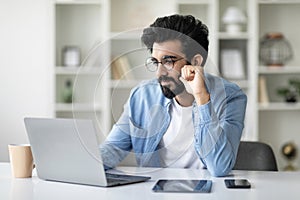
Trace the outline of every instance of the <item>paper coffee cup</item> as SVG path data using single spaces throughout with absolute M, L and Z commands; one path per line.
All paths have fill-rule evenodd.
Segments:
M 33 158 L 30 145 L 26 144 L 10 144 L 9 146 L 8 144 L 10 162 L 11 164 L 12 173 L 13 177 L 18 178 L 28 178 L 32 176 L 33 164 Z

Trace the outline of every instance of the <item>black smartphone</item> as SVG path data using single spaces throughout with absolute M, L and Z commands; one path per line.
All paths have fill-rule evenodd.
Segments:
M 251 188 L 251 186 L 250 182 L 246 179 L 225 179 L 224 181 L 227 188 Z
M 155 192 L 167 192 L 186 193 L 210 193 L 212 185 L 212 181 L 210 180 L 169 180 L 163 179 L 165 180 L 158 180 L 152 189 Z

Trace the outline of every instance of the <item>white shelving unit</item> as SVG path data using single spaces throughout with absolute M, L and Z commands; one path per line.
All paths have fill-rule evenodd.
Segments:
M 55 16 L 55 53 L 56 66 L 55 70 L 56 84 L 56 117 L 92 117 L 103 123 L 105 133 L 108 133 L 111 126 L 119 117 L 123 109 L 123 105 L 128 97 L 131 89 L 141 81 L 148 79 L 155 78 L 155 73 L 148 72 L 144 67 L 144 60 L 151 54 L 141 45 L 140 38 L 143 28 L 149 25 L 159 16 L 163 16 L 176 13 L 185 14 L 191 14 L 202 20 L 208 26 L 210 31 L 209 60 L 211 66 L 207 66 L 207 71 L 212 71 L 219 75 L 219 50 L 232 42 L 236 45 L 242 44 L 243 50 L 247 58 L 251 57 L 248 48 L 251 35 L 249 31 L 250 23 L 246 28 L 246 30 L 236 35 L 231 35 L 224 32 L 220 18 L 224 9 L 229 6 L 236 5 L 247 12 L 249 2 L 245 0 L 241 2 L 236 0 L 225 1 L 221 0 L 204 0 L 200 1 L 192 0 L 181 0 L 175 1 L 169 0 L 162 2 L 159 0 L 148 2 L 141 2 L 137 0 L 133 0 L 129 3 L 124 1 L 118 0 L 85 1 L 81 0 L 56 0 L 54 4 Z M 101 60 L 106 60 L 97 66 L 87 68 L 84 66 L 79 68 L 62 66 L 62 50 L 65 45 L 76 45 L 81 48 L 81 61 L 90 56 L 90 51 L 95 45 L 102 42 L 105 47 L 105 52 L 101 52 Z M 129 73 L 133 74 L 134 80 L 114 80 L 111 74 L 111 70 L 110 63 L 121 56 L 126 56 L 130 65 Z M 73 104 L 66 104 L 61 101 L 61 95 L 64 84 L 64 82 L 69 79 L 76 83 L 74 87 L 74 100 Z M 248 94 L 252 87 L 248 70 L 248 59 L 245 62 L 245 68 L 247 72 L 247 78 L 243 80 L 231 80 L 242 87 Z M 99 76 L 101 76 L 101 87 L 98 87 Z
M 109 98 L 105 98 L 109 95 L 109 77 L 106 72 L 108 69 L 108 62 L 109 52 L 103 50 L 106 45 L 105 40 L 109 34 L 108 29 L 107 17 L 108 13 L 109 1 L 95 0 L 57 0 L 53 2 L 54 18 L 54 29 L 55 69 L 55 100 L 56 104 L 55 109 L 56 117 L 79 118 L 86 118 L 93 119 L 98 130 L 98 138 L 101 142 L 110 129 L 110 114 L 108 109 L 109 105 Z M 81 66 L 63 66 L 63 50 L 65 46 L 75 46 L 80 49 L 80 54 Z M 67 81 L 72 81 L 73 99 L 72 103 L 65 103 L 62 96 Z M 104 43 L 102 46 L 98 45 Z
M 218 61 L 217 63 L 222 76 L 222 65 L 223 65 L 221 53 L 224 50 L 237 50 L 241 53 L 242 59 L 242 66 L 244 73 L 244 78 L 236 79 L 228 79 L 231 81 L 239 85 L 244 91 L 248 97 L 248 102 L 245 121 L 245 125 L 244 132 L 242 138 L 244 140 L 257 140 L 258 137 L 257 132 L 257 122 L 255 119 L 256 114 L 254 110 L 256 109 L 256 101 L 254 100 L 256 97 L 255 70 L 251 66 L 255 65 L 255 30 L 255 24 L 253 20 L 255 17 L 255 12 L 252 11 L 255 7 L 255 2 L 248 0 L 239 1 L 235 0 L 219 0 L 217 2 L 218 6 L 217 29 L 218 27 L 217 38 L 218 38 L 217 43 L 217 55 Z M 222 21 L 222 18 L 228 8 L 233 6 L 238 8 L 246 15 L 246 23 L 241 26 L 241 32 L 235 33 L 228 33 L 225 29 L 225 25 Z
M 144 66 L 144 61 L 150 54 L 140 42 L 140 38 L 143 28 L 149 25 L 158 17 L 176 13 L 193 15 L 200 19 L 208 26 L 210 32 L 209 57 L 205 70 L 222 76 L 222 67 L 221 52 L 225 49 L 237 49 L 241 52 L 245 77 L 240 79 L 229 79 L 241 87 L 248 96 L 248 102 L 243 140 L 262 140 L 272 145 L 279 161 L 279 168 L 285 164 L 280 154 L 280 148 L 284 141 L 294 140 L 300 144 L 299 128 L 299 123 L 295 122 L 300 110 L 299 104 L 285 104 L 280 97 L 276 96 L 274 90 L 281 84 L 285 84 L 289 77 L 300 77 L 300 57 L 295 56 L 300 53 L 300 40 L 297 34 L 299 28 L 295 25 L 300 16 L 300 0 L 294 0 L 207 0 L 169 0 L 163 1 L 157 0 L 151 1 L 129 0 L 131 1 L 115 0 L 55 0 L 54 4 L 55 18 L 54 22 L 55 66 L 56 84 L 55 88 L 56 100 L 55 112 L 57 117 L 80 117 L 93 118 L 104 135 L 108 134 L 112 125 L 119 117 L 123 110 L 123 106 L 129 95 L 130 90 L 142 80 L 155 78 L 155 73 L 148 72 Z M 295 57 L 288 65 L 280 68 L 271 68 L 260 64 L 258 56 L 260 39 L 266 32 L 281 31 L 292 43 Z M 225 31 L 225 26 L 222 22 L 222 17 L 226 9 L 231 6 L 235 6 L 246 13 L 247 23 L 242 26 L 242 31 L 235 34 L 230 34 Z M 67 45 L 75 45 L 81 48 L 81 60 L 85 61 L 82 67 L 70 67 L 62 66 L 62 48 Z M 132 74 L 129 79 L 116 80 L 112 73 L 112 61 L 125 56 L 130 64 L 126 72 Z M 258 103 L 258 79 L 261 75 L 266 76 L 267 86 L 271 101 L 267 104 Z M 74 91 L 74 100 L 73 104 L 62 103 L 61 93 L 65 82 L 69 79 L 75 82 Z M 99 140 L 104 139 L 99 135 Z
M 290 78 L 295 78 L 300 79 L 300 58 L 297 56 L 300 52 L 300 40 L 296 33 L 299 31 L 298 26 L 294 26 L 299 23 L 300 0 L 291 0 L 263 1 L 261 0 L 257 2 L 257 44 L 259 43 L 259 39 L 265 34 L 269 32 L 281 32 L 290 42 L 294 53 L 294 57 L 286 66 L 276 67 L 263 66 L 259 61 L 257 55 L 257 77 L 264 76 L 266 80 L 267 90 L 269 98 L 269 103 L 258 103 L 258 122 L 259 126 L 258 131 L 259 135 L 258 139 L 268 143 L 272 146 L 276 156 L 278 164 L 280 169 L 283 169 L 287 162 L 283 157 L 281 153 L 281 149 L 284 143 L 292 141 L 299 147 L 300 143 L 300 137 L 299 133 L 300 127 L 299 121 L 300 111 L 299 103 L 286 103 L 283 98 L 277 95 L 276 91 L 279 87 L 287 85 Z M 296 166 L 300 167 L 300 161 L 298 157 L 295 161 Z

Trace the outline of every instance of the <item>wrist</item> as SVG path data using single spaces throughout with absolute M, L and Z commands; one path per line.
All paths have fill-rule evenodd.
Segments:
M 210 100 L 210 94 L 206 92 L 204 93 L 199 93 L 195 95 L 194 95 L 196 103 L 198 104 L 196 105 L 203 105 L 209 102 Z

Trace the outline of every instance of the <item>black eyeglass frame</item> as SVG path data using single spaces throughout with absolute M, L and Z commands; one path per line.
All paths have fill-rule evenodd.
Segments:
M 152 57 L 148 57 L 146 60 L 145 65 L 146 67 L 149 71 L 154 72 L 158 70 L 159 63 L 160 65 L 161 63 L 163 67 L 169 71 L 173 69 L 174 68 L 174 64 L 178 61 L 183 59 L 185 58 L 178 58 L 175 56 L 166 56 L 162 58 L 161 62 L 159 62 L 156 58 Z M 166 65 L 167 62 L 171 62 L 172 64 L 170 66 Z

